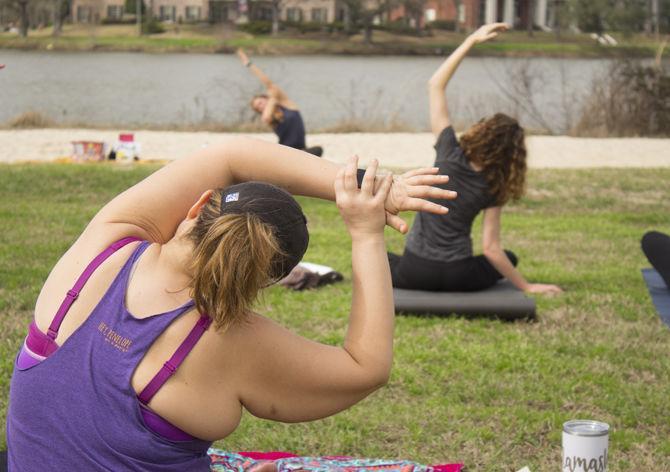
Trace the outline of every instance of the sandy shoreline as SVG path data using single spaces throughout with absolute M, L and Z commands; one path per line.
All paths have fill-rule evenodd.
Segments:
M 670 139 L 626 138 L 576 138 L 561 136 L 530 136 L 527 140 L 529 155 L 529 167 L 536 168 L 646 167 L 670 167 Z M 372 158 L 378 158 L 383 166 L 392 167 L 430 166 L 434 160 L 433 137 L 431 133 L 350 133 L 346 134 L 313 134 L 308 137 L 308 145 L 319 145 L 325 148 L 324 158 L 340 163 L 353 154 L 358 154 L 363 164 Z M 29 162 L 45 162 L 69 157 L 72 152 L 71 141 L 80 140 L 103 141 L 111 144 L 117 141 L 119 130 L 63 129 L 38 129 L 34 130 L 0 130 L 0 162 L 8 163 Z M 215 144 L 229 136 L 238 136 L 243 134 L 232 133 L 151 131 L 135 131 L 135 140 L 141 143 L 143 159 L 173 160 L 185 157 L 204 146 Z M 277 142 L 274 134 L 246 134 L 254 138 Z

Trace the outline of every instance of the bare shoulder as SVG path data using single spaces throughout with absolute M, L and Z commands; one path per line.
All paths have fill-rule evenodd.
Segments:
M 48 276 L 37 299 L 35 307 L 35 318 L 40 328 L 49 324 L 68 290 L 72 287 L 90 262 L 105 249 L 114 242 L 131 235 L 123 225 L 99 225 L 91 224 L 86 229 L 75 241 L 65 253 L 61 255 Z M 110 266 L 118 266 L 120 261 L 125 260 L 132 251 L 131 247 L 126 247 L 110 258 L 109 264 L 103 264 L 93 275 L 91 283 L 87 285 L 86 294 L 81 298 L 87 298 L 91 290 L 91 285 L 96 285 L 99 273 L 105 273 Z

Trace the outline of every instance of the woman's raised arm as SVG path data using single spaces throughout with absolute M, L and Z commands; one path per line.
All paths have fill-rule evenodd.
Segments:
M 251 61 L 244 51 L 241 48 L 237 50 L 237 54 L 242 64 L 250 70 L 253 75 L 257 77 L 262 84 L 266 87 L 268 94 L 279 102 L 289 99 L 284 91 L 280 88 L 257 66 Z
M 348 330 L 342 346 L 330 346 L 314 342 L 288 332 L 269 320 L 258 317 L 235 331 L 247 333 L 244 337 L 232 334 L 227 341 L 234 344 L 236 353 L 245 360 L 236 374 L 240 400 L 251 413 L 264 418 L 288 422 L 313 420 L 333 414 L 356 403 L 387 382 L 393 361 L 393 348 L 394 312 L 391 280 L 384 238 L 384 202 L 391 185 L 390 176 L 374 181 L 377 164 L 374 160 L 367 171 L 359 191 L 356 176 L 356 158 L 352 158 L 336 178 L 334 185 L 337 196 L 337 204 L 351 238 L 352 264 L 352 299 Z
M 172 238 L 178 226 L 194 203 L 206 190 L 225 187 L 235 183 L 249 181 L 265 181 L 282 187 L 293 194 L 334 200 L 333 182 L 340 166 L 295 149 L 251 138 L 237 137 L 225 139 L 222 143 L 203 149 L 191 157 L 172 162 L 113 199 L 96 215 L 87 231 L 114 233 L 114 237 L 136 236 L 155 242 L 164 243 Z M 407 231 L 407 225 L 397 216 L 398 212 L 407 210 L 446 213 L 446 208 L 423 199 L 455 199 L 455 193 L 432 186 L 446 182 L 446 177 L 437 175 L 436 167 L 416 170 L 395 178 L 390 194 L 386 201 L 387 223 L 401 232 Z M 110 231 L 114 225 L 122 231 Z
M 436 138 L 441 133 L 443 129 L 450 125 L 445 92 L 448 83 L 463 59 L 474 45 L 484 42 L 496 37 L 499 33 L 507 30 L 509 26 L 504 23 L 493 23 L 482 26 L 468 37 L 443 63 L 435 72 L 428 82 L 429 102 L 431 129 Z

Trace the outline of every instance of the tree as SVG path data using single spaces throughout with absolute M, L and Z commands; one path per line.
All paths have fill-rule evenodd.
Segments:
M 422 26 L 422 22 L 426 0 L 404 0 L 403 3 L 404 8 L 407 15 L 414 20 L 417 33 L 418 36 L 421 32 Z
M 455 21 L 455 29 L 457 32 L 461 32 L 463 28 L 462 27 L 460 20 L 460 15 L 461 5 L 463 4 L 463 0 L 452 0 L 456 14 Z
M 279 22 L 282 5 L 281 6 L 282 0 L 271 0 L 272 16 L 272 35 L 275 36 L 279 33 Z
M 124 8 L 124 12 L 128 14 L 137 14 L 137 7 L 138 7 L 137 3 L 139 2 L 141 10 L 141 14 L 146 14 L 146 6 L 143 0 L 125 0 Z
M 360 24 L 364 31 L 364 42 L 368 44 L 372 43 L 372 35 L 374 22 L 375 18 L 390 10 L 397 2 L 397 0 L 344 0 L 344 3 L 349 11 L 351 16 L 351 21 L 355 24 Z
M 649 6 L 646 0 L 574 0 L 574 6 L 575 18 L 580 29 L 584 31 L 591 32 L 601 35 L 606 31 L 620 31 L 627 35 L 644 29 L 650 15 Z
M 570 21 L 570 8 L 567 0 L 552 0 L 553 16 L 553 22 L 552 27 L 554 31 L 557 41 L 561 39 L 561 35 L 563 30 L 569 27 Z
M 528 17 L 527 28 L 528 36 L 533 36 L 533 31 L 535 19 L 536 11 L 536 0 L 528 0 Z
M 20 36 L 24 38 L 28 36 L 28 31 L 30 22 L 28 10 L 29 0 L 16 0 L 12 2 L 16 7 L 19 14 L 19 28 Z
M 19 33 L 21 37 L 27 37 L 30 24 L 30 9 L 31 5 L 29 0 L 0 0 L 0 8 L 6 8 L 6 11 L 11 12 L 11 16 L 18 20 L 19 26 Z
M 146 6 L 143 0 L 125 0 L 124 9 L 125 13 L 132 14 L 136 14 L 136 19 L 137 33 L 140 37 L 143 33 L 143 16 L 145 16 L 146 10 Z
M 52 33 L 54 37 L 59 36 L 62 31 L 62 26 L 64 21 L 69 14 L 71 6 L 68 0 L 53 0 L 53 33 Z

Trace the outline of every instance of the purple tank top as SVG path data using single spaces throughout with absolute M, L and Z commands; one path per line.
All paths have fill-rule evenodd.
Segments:
M 131 385 L 132 373 L 156 338 L 178 317 L 193 308 L 192 301 L 174 310 L 142 319 L 135 318 L 125 307 L 125 295 L 132 266 L 149 244 L 144 242 L 137 247 L 88 318 L 64 343 L 45 359 L 24 370 L 15 367 L 11 381 L 7 425 L 8 467 L 13 471 L 56 470 L 77 470 L 98 471 L 121 470 L 170 472 L 175 471 L 209 471 L 210 460 L 206 453 L 212 442 L 196 439 L 178 441 L 167 439 L 153 431 L 152 419 L 159 423 L 163 420 L 157 415 L 147 415 Z M 187 354 L 181 346 L 152 382 L 170 372 L 171 362 Z M 199 322 L 188 336 L 208 328 Z M 143 394 L 153 389 L 147 388 Z

